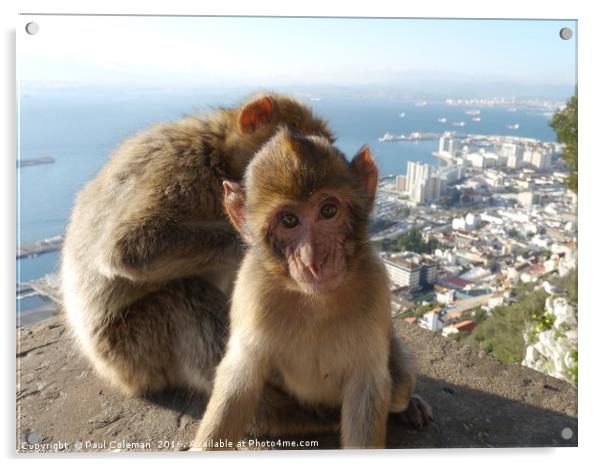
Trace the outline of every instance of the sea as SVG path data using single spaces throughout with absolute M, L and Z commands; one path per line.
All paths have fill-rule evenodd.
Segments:
M 35 89 L 21 92 L 19 100 L 18 143 L 19 158 L 26 159 L 48 156 L 55 159 L 55 163 L 17 168 L 18 185 L 17 243 L 23 244 L 61 234 L 64 230 L 77 192 L 93 177 L 122 140 L 154 123 L 178 119 L 184 115 L 205 112 L 213 107 L 235 105 L 246 94 L 193 91 L 140 92 L 136 91 Z M 311 95 L 301 95 L 315 112 L 327 120 L 337 136 L 337 146 L 350 158 L 366 143 L 370 146 L 381 176 L 405 174 L 408 160 L 436 164 L 440 163 L 432 154 L 438 147 L 438 140 L 411 142 L 379 142 L 379 138 L 387 132 L 397 135 L 402 133 L 455 131 L 460 134 L 491 134 L 523 136 L 554 142 L 555 134 L 549 126 L 550 112 L 519 106 L 514 113 L 505 107 L 475 107 L 447 105 L 444 101 L 427 101 L 425 105 L 416 105 L 416 100 L 379 97 Z M 32 280 L 57 270 L 61 254 L 54 252 L 17 260 L 17 282 Z M 17 312 L 34 308 L 44 303 L 42 298 L 35 296 L 19 300 Z M 473 115 L 466 115 L 466 110 L 479 108 L 481 122 L 472 122 Z M 508 129 L 505 125 L 519 123 L 517 130 Z M 467 123 L 464 127 L 453 126 L 460 121 Z M 438 122 L 445 116 L 447 123 Z

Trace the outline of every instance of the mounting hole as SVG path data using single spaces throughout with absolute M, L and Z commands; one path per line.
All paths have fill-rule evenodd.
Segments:
M 567 27 L 563 27 L 560 31 L 559 34 L 562 40 L 568 40 L 572 38 L 573 34 L 572 30 L 571 29 Z
M 573 436 L 573 431 L 571 428 L 567 427 L 566 427 L 562 429 L 561 434 L 562 438 L 566 440 L 570 440 Z
M 29 22 L 31 23 L 27 23 L 25 27 L 26 32 L 31 35 L 34 35 L 38 33 L 40 28 L 38 24 L 34 22 Z
M 33 445 L 37 444 L 40 440 L 40 436 L 36 433 L 34 432 L 30 432 L 26 435 L 25 440 L 29 445 Z

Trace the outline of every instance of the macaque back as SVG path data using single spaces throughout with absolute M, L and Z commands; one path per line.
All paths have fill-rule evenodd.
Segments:
M 127 393 L 139 395 L 173 386 L 186 386 L 204 392 L 210 391 L 214 370 L 223 352 L 228 326 L 227 302 L 242 255 L 240 238 L 228 221 L 223 209 L 223 179 L 240 180 L 249 161 L 261 146 L 282 126 L 333 139 L 326 124 L 301 103 L 286 96 L 272 94 L 253 97 L 239 107 L 217 109 L 201 117 L 191 116 L 178 121 L 156 125 L 129 138 L 113 154 L 105 166 L 77 197 L 66 235 L 61 268 L 64 304 L 71 327 L 82 349 L 102 376 Z

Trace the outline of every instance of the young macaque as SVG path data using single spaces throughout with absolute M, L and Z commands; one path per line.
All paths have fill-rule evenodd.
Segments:
M 416 377 L 414 361 L 392 330 L 389 283 L 384 265 L 368 240 L 368 223 L 377 185 L 377 169 L 368 148 L 364 146 L 350 163 L 325 137 L 300 135 L 283 128 L 254 158 L 247 169 L 243 185 L 225 181 L 225 207 L 232 223 L 246 241 L 248 248 L 237 277 L 231 303 L 231 327 L 225 356 L 217 367 L 213 391 L 195 440 L 198 449 L 211 449 L 225 440 L 235 443 L 259 424 L 265 388 L 275 386 L 305 407 L 329 407 L 340 410 L 341 445 L 347 448 L 385 447 L 388 413 L 402 413 L 419 427 L 431 421 L 431 408 L 413 393 Z
M 333 138 L 326 124 L 301 103 L 286 96 L 271 94 L 257 96 L 235 108 L 222 108 L 201 116 L 191 116 L 179 121 L 156 125 L 126 140 L 97 175 L 78 195 L 66 234 L 62 259 L 62 285 L 65 309 L 74 334 L 99 373 L 128 394 L 141 395 L 171 386 L 184 386 L 203 392 L 210 392 L 215 368 L 223 352 L 228 326 L 227 300 L 242 256 L 240 239 L 228 221 L 223 205 L 223 180 L 240 180 L 251 157 L 284 125 L 296 131 Z

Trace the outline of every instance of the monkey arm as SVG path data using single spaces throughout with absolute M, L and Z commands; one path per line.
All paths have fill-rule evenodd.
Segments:
M 402 342 L 396 332 L 392 332 L 390 344 L 389 366 L 392 382 L 392 394 L 390 412 L 401 412 L 407 409 L 410 398 L 414 391 L 417 375 L 416 363 L 413 356 L 409 350 Z
M 384 448 L 386 444 L 386 427 L 388 411 L 390 402 L 391 380 L 386 364 L 375 367 L 356 369 L 345 387 L 341 413 L 341 442 L 343 448 Z
M 242 254 L 242 245 L 238 236 L 227 221 L 179 222 L 168 216 L 152 216 L 122 222 L 112 232 L 111 238 L 106 238 L 109 274 L 124 277 L 134 281 L 163 281 L 194 274 L 201 274 L 207 270 L 221 268 L 232 268 L 238 263 Z
M 269 366 L 267 358 L 263 357 L 260 349 L 255 346 L 243 343 L 243 339 L 233 335 L 230 340 L 227 352 L 217 368 L 214 386 L 210 399 L 196 436 L 194 445 L 197 449 L 208 450 L 219 449 L 211 444 L 221 441 L 233 443 L 235 447 L 240 438 L 246 433 L 254 417 L 262 395 L 263 389 L 269 373 Z

